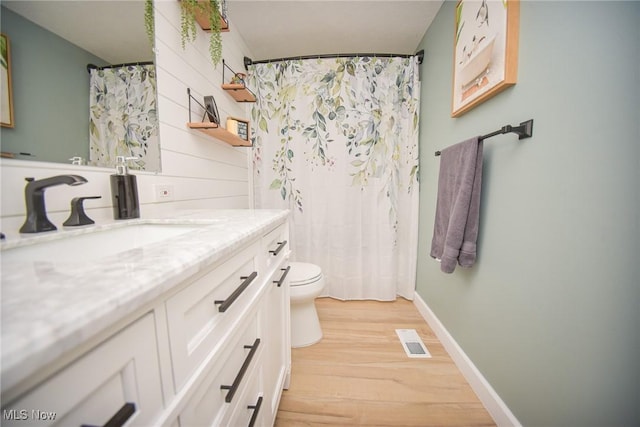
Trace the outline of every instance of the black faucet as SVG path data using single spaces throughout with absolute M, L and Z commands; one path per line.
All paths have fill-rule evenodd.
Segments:
M 49 187 L 64 184 L 74 186 L 86 183 L 87 181 L 84 177 L 77 175 L 60 175 L 38 180 L 34 180 L 34 178 L 24 178 L 28 182 L 25 188 L 26 216 L 26 221 L 20 229 L 20 233 L 35 233 L 56 230 L 57 228 L 49 220 L 46 213 L 44 193 L 45 189 Z
M 63 225 L 68 227 L 73 226 L 78 226 L 94 224 L 96 222 L 89 218 L 86 214 L 84 210 L 83 201 L 89 199 L 100 199 L 102 196 L 92 196 L 88 197 L 74 197 L 71 201 L 71 211 L 70 215 Z

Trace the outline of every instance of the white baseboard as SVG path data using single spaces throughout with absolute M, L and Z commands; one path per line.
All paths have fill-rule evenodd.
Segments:
M 499 427 L 521 427 L 520 423 L 477 368 L 449 333 L 416 291 L 413 302 L 417 309 L 436 335 L 480 400 Z

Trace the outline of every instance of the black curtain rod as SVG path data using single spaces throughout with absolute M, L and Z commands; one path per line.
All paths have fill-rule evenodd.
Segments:
M 400 54 L 378 53 L 359 53 L 337 54 L 329 54 L 313 55 L 301 56 L 287 57 L 263 60 L 255 61 L 245 56 L 244 59 L 244 64 L 246 70 L 249 65 L 292 60 L 319 59 L 317 58 L 337 58 L 360 57 L 382 57 L 389 58 L 393 57 L 408 58 L 418 56 L 419 60 L 419 64 L 422 64 L 424 57 L 424 50 L 421 50 L 414 54 Z
M 119 68 L 128 66 L 141 65 L 152 65 L 155 63 L 152 61 L 148 61 L 144 62 L 134 62 L 117 64 L 101 66 L 98 66 L 94 64 L 87 64 L 87 71 L 89 72 L 93 69 L 99 70 L 111 68 Z
M 523 122 L 518 126 L 505 125 L 500 129 L 485 135 L 479 137 L 478 140 L 481 141 L 492 137 L 500 134 L 513 133 L 518 134 L 520 140 L 531 137 L 532 135 L 533 119 Z M 434 156 L 441 156 L 441 151 L 436 151 Z

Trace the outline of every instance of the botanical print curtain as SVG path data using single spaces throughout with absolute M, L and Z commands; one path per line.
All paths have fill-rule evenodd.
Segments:
M 132 65 L 116 68 L 94 69 L 90 71 L 90 161 L 92 165 L 109 167 L 114 166 L 116 156 L 132 156 L 140 159 L 131 163 L 132 168 L 146 170 L 159 170 L 160 164 L 157 111 L 156 104 L 156 78 L 154 65 Z
M 326 278 L 326 285 L 323 295 L 345 300 L 352 299 L 394 300 L 397 295 L 413 300 L 417 254 L 418 188 L 418 148 L 419 84 L 416 58 L 385 58 L 355 57 L 286 61 L 254 65 L 247 84 L 258 94 L 252 112 L 254 132 L 254 193 L 256 208 L 289 208 L 292 212 L 293 260 L 314 263 L 321 267 Z

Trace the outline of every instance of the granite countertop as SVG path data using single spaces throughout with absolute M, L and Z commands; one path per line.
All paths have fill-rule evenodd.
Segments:
M 38 241 L 56 240 L 64 235 L 89 233 L 99 229 L 112 229 L 134 224 L 186 224 L 197 225 L 198 229 L 152 244 L 82 262 L 74 261 L 71 253 L 68 261 L 6 261 L 2 256 L 1 307 L 1 361 L 2 391 L 6 390 L 47 364 L 150 302 L 191 276 L 286 221 L 289 212 L 285 210 L 246 210 L 201 210 L 182 212 L 169 218 L 140 219 L 121 221 L 69 231 L 68 229 L 44 233 L 1 244 L 2 252 Z

